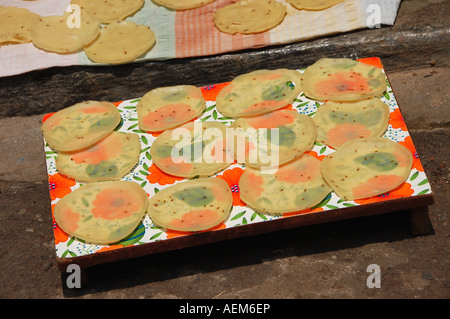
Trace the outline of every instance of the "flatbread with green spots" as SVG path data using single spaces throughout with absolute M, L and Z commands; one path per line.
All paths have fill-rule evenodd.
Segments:
M 220 91 L 216 99 L 216 106 L 219 112 L 225 116 L 233 118 L 255 116 L 282 108 L 292 103 L 302 90 L 301 81 L 302 77 L 301 73 L 295 70 L 284 69 L 268 70 L 262 69 L 239 75 Z
M 204 122 L 190 122 L 181 126 L 171 130 L 167 130 L 160 134 L 152 144 L 150 151 L 154 164 L 165 173 L 175 176 L 189 178 L 197 176 L 204 177 L 210 176 L 221 171 L 229 166 L 234 160 L 227 149 L 226 134 L 227 127 L 223 123 L 210 121 Z
M 304 155 L 284 165 L 280 166 L 276 172 L 272 174 L 262 174 L 259 169 L 246 168 L 239 181 L 240 197 L 246 204 L 258 211 L 276 214 L 280 214 L 294 212 L 304 210 L 313 207 L 322 201 L 331 191 L 331 189 L 323 178 L 320 169 L 320 161 L 316 158 L 308 154 Z
M 157 225 L 171 230 L 192 232 L 206 230 L 216 226 L 227 219 L 232 208 L 232 197 L 231 190 L 227 183 L 223 180 L 218 178 L 200 178 L 198 179 L 181 182 L 161 190 L 150 198 L 147 212 L 151 220 Z
M 58 172 L 73 178 L 78 182 L 95 182 L 115 180 L 119 180 L 130 171 L 138 163 L 141 148 L 139 136 L 134 133 L 114 132 L 110 134 L 95 144 L 82 150 L 73 152 L 58 152 L 55 162 Z
M 407 148 L 400 144 L 383 137 L 377 137 L 373 138 L 368 138 L 352 140 L 345 143 L 335 152 L 327 156 L 322 160 L 321 169 L 323 176 L 339 197 L 345 200 L 352 200 L 370 197 L 385 193 L 399 186 L 408 178 L 411 171 L 413 160 L 412 154 Z
M 329 101 L 320 106 L 313 118 L 317 128 L 317 141 L 321 143 L 326 144 L 336 149 L 349 140 L 360 138 L 379 137 L 384 134 L 388 126 L 390 113 L 388 105 L 377 98 L 370 99 L 353 102 L 335 102 Z
M 231 126 L 234 130 L 236 137 L 232 142 L 229 138 L 229 147 L 234 150 L 234 155 L 238 162 L 243 162 L 247 166 L 257 168 L 281 165 L 288 162 L 301 155 L 312 147 L 316 138 L 316 127 L 311 117 L 301 114 L 295 110 L 278 110 L 258 116 L 241 118 L 234 121 Z
M 196 118 L 205 110 L 206 104 L 201 92 L 200 88 L 190 85 L 178 85 L 176 86 L 162 87 L 154 89 L 146 93 L 141 99 L 137 105 L 137 110 L 139 127 L 142 131 L 155 132 L 159 132 L 179 126 L 188 122 Z
M 387 87 L 386 82 L 387 80 L 382 68 L 346 58 L 323 58 L 306 68 L 303 74 L 303 82 L 302 82 L 304 94 L 309 98 L 321 101 L 353 101 L 382 96 Z
M 93 145 L 112 132 L 121 120 L 121 116 L 116 106 L 112 103 L 104 101 L 85 101 L 60 110 L 47 119 L 41 126 L 41 130 L 48 145 L 55 151 L 65 151 L 67 152 L 80 150 Z
M 115 243 L 126 237 L 134 231 L 145 215 L 148 202 L 148 196 L 144 189 L 136 183 L 128 181 L 110 181 L 104 182 L 86 184 L 71 192 L 56 203 L 54 210 L 54 217 L 57 224 L 64 232 L 90 243 L 101 244 L 108 244 Z

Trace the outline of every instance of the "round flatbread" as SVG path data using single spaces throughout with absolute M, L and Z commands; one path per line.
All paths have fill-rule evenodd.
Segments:
M 137 183 L 126 181 L 112 181 L 108 182 L 103 182 L 86 184 L 68 194 L 56 203 L 54 210 L 54 218 L 59 227 L 65 232 L 90 243 L 101 244 L 109 244 L 117 242 L 129 235 L 138 225 L 145 215 L 148 202 L 148 195 Z
M 175 129 L 165 131 L 158 136 L 151 146 L 150 153 L 154 164 L 165 173 L 175 176 L 189 178 L 197 176 L 204 177 L 210 176 L 221 171 L 230 165 L 235 160 L 227 150 L 226 133 L 227 126 L 219 122 L 208 121 L 204 122 L 191 122 L 183 125 Z
M 39 48 L 50 52 L 61 53 L 74 53 L 79 51 L 94 41 L 98 37 L 100 28 L 100 22 L 84 10 L 80 10 L 79 26 L 74 23 L 72 13 L 66 12 L 61 16 L 51 16 L 41 17 L 33 21 L 31 28 L 31 38 L 34 45 Z
M 300 72 L 294 70 L 282 69 L 274 70 L 258 70 L 237 76 L 226 86 L 218 93 L 216 100 L 216 106 L 219 112 L 225 116 L 233 118 L 247 116 L 254 116 L 278 109 L 292 103 L 302 90 L 301 82 L 302 76 Z
M 343 2 L 345 0 L 287 0 L 291 5 L 297 9 L 302 10 L 304 10 L 317 11 L 326 9 L 335 5 Z
M 333 59 L 327 58 L 322 58 L 312 65 L 306 68 L 303 74 L 303 90 L 305 95 L 310 98 L 324 101 L 328 100 L 335 101 L 353 101 L 375 97 L 381 97 L 386 89 L 386 77 L 382 68 L 353 60 L 344 58 Z
M 206 230 L 216 226 L 227 219 L 232 208 L 232 195 L 231 190 L 227 183 L 223 180 L 218 178 L 201 178 L 199 179 L 181 182 L 163 189 L 150 198 L 147 212 L 151 220 L 156 224 L 171 230 L 191 232 Z
M 317 141 L 321 143 L 326 144 L 336 149 L 346 142 L 357 138 L 380 137 L 385 133 L 388 125 L 390 113 L 388 105 L 377 98 L 370 99 L 353 102 L 341 102 L 343 103 L 329 101 L 320 106 L 313 119 L 317 127 Z
M 305 154 L 300 157 L 278 168 L 276 172 L 272 174 L 262 174 L 259 169 L 246 168 L 239 181 L 240 197 L 246 204 L 258 211 L 276 214 L 280 214 L 298 211 L 310 208 L 318 204 L 331 192 L 331 188 L 327 184 L 321 175 L 320 166 L 320 161 L 316 158 L 307 154 Z
M 345 143 L 334 153 L 327 156 L 322 160 L 321 169 L 323 176 L 339 197 L 345 200 L 352 200 L 364 198 L 382 194 L 391 190 L 402 184 L 408 177 L 410 173 L 413 161 L 412 154 L 407 148 L 400 144 L 383 137 L 359 139 L 349 141 Z
M 79 5 L 81 8 L 86 10 L 102 23 L 106 24 L 117 21 L 123 20 L 127 17 L 132 15 L 141 9 L 144 3 L 144 0 L 72 0 L 71 4 Z
M 121 120 L 121 116 L 115 105 L 109 102 L 89 101 L 85 101 L 60 110 L 47 119 L 41 126 L 41 130 L 48 145 L 55 151 L 75 151 L 83 149 L 96 143 L 111 133 Z
M 156 38 L 154 33 L 148 26 L 136 24 L 130 21 L 117 21 L 109 24 L 101 28 L 99 37 L 92 43 L 88 46 L 84 48 L 86 55 L 93 61 L 98 63 L 117 64 L 125 63 L 133 61 L 147 52 L 156 44 Z
M 213 16 L 213 21 L 216 27 L 222 32 L 230 34 L 237 34 L 235 33 L 247 34 L 260 33 L 272 29 L 280 24 L 284 19 L 287 10 L 285 5 L 273 0 L 241 0 L 241 1 L 234 3 L 216 10 Z
M 188 122 L 196 118 L 205 110 L 206 104 L 201 92 L 200 88 L 189 85 L 179 85 L 177 86 L 163 87 L 152 90 L 143 96 L 137 105 L 137 110 L 139 127 L 142 131 L 155 132 L 159 132 L 179 126 Z
M 153 0 L 153 2 L 161 6 L 163 6 L 169 9 L 179 11 L 184 10 L 188 10 L 200 7 L 215 1 L 216 0 Z
M 232 140 L 229 138 L 228 143 L 229 147 L 234 150 L 234 155 L 238 162 L 244 162 L 246 166 L 255 167 L 267 167 L 281 165 L 288 162 L 301 155 L 312 147 L 316 138 L 316 128 L 313 120 L 309 116 L 298 113 L 296 110 L 278 110 L 257 116 L 245 118 L 240 118 L 233 122 L 231 126 L 234 130 L 236 138 Z
M 39 15 L 31 12 L 27 9 L 23 8 L 11 7 L 0 7 L 0 45 L 4 44 L 25 43 L 31 42 L 31 25 L 32 21 L 40 17 Z
M 138 135 L 134 133 L 113 132 L 95 144 L 82 150 L 74 152 L 59 152 L 56 158 L 56 167 L 59 172 L 73 178 L 78 182 L 95 182 L 115 180 L 119 180 L 131 170 L 139 162 L 140 148 L 140 140 Z

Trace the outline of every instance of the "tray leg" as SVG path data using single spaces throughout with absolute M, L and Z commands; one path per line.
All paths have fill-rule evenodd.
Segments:
M 410 221 L 411 219 L 411 229 L 413 234 L 416 235 L 424 235 L 428 234 L 432 231 L 432 227 L 430 219 L 429 220 L 428 206 L 426 206 L 422 207 L 414 208 L 410 210 L 411 214 Z

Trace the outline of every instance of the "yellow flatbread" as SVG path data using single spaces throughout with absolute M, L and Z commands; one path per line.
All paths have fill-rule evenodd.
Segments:
M 216 226 L 227 219 L 231 210 L 233 201 L 230 187 L 224 180 L 217 178 L 201 178 L 199 179 L 181 182 L 163 189 L 150 198 L 147 212 L 150 218 L 155 224 L 172 230 L 192 232 L 206 230 Z
M 78 182 L 97 182 L 104 181 L 119 180 L 131 170 L 139 162 L 140 148 L 140 140 L 138 135 L 134 133 L 113 132 L 95 144 L 82 150 L 74 152 L 59 152 L 56 158 L 55 164 L 58 171 L 63 174 L 73 178 Z
M 317 11 L 326 9 L 335 5 L 343 2 L 345 0 L 287 0 L 291 5 L 297 9 L 302 10 L 306 10 Z
M 106 24 L 117 21 L 123 20 L 127 17 L 132 15 L 141 9 L 144 3 L 144 0 L 72 0 L 71 3 L 74 4 L 79 5 L 81 8 L 86 10 L 102 23 Z
M 127 181 L 112 181 L 86 184 L 68 194 L 56 203 L 54 210 L 54 217 L 56 222 L 61 229 L 67 233 L 90 243 L 101 244 L 109 244 L 114 243 L 128 236 L 138 225 L 145 215 L 148 202 L 148 197 L 146 191 L 136 183 Z
M 153 2 L 157 4 L 172 10 L 180 11 L 184 10 L 188 10 L 200 7 L 215 1 L 216 0 L 153 0 Z
M 31 42 L 31 25 L 32 21 L 40 17 L 39 15 L 32 12 L 27 9 L 23 8 L 11 7 L 0 7 L 0 45 L 7 44 L 22 43 L 26 43 Z
M 92 43 L 88 46 L 84 48 L 86 55 L 93 61 L 98 63 L 117 64 L 131 62 L 148 52 L 156 44 L 156 38 L 149 26 L 136 24 L 130 21 L 117 21 L 109 24 L 101 28 L 99 37 Z
M 230 34 L 234 34 L 238 33 L 245 34 L 260 33 L 272 29 L 278 25 L 283 21 L 286 14 L 286 7 L 281 3 L 274 0 L 241 0 L 241 1 L 234 3 L 216 10 L 214 13 L 213 20 L 216 27 L 222 32 Z
M 400 144 L 383 137 L 369 138 L 352 140 L 345 143 L 335 152 L 327 156 L 322 160 L 321 169 L 323 176 L 339 197 L 345 200 L 352 200 L 365 198 L 385 193 L 395 188 L 403 183 L 408 177 L 410 173 L 413 160 L 411 152 L 405 147 Z

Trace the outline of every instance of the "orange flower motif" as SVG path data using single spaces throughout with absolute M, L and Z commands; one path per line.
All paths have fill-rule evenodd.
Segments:
M 406 123 L 405 122 L 399 108 L 396 109 L 390 113 L 389 124 L 395 129 L 401 128 L 401 130 L 406 131 L 407 131 Z
M 117 107 L 124 101 L 120 101 L 118 102 L 113 102 L 113 104 Z
M 55 243 L 56 244 L 63 242 L 66 242 L 68 239 L 68 234 L 66 233 L 59 227 L 54 218 L 54 208 L 56 204 L 52 204 L 54 205 L 51 205 L 52 214 L 53 226 L 54 233 Z
M 232 192 L 233 200 L 233 206 L 246 206 L 246 205 L 240 198 L 240 192 L 238 183 L 243 171 L 240 167 L 236 167 L 235 168 L 224 171 L 223 175 L 218 175 L 217 178 L 223 179 L 230 187 Z
M 42 123 L 43 123 L 49 118 L 57 112 L 51 112 L 53 113 L 48 113 L 44 115 L 42 119 Z
M 121 244 L 117 245 L 112 245 L 104 247 L 100 249 L 95 252 L 96 253 L 107 251 L 108 251 L 121 248 L 123 247 L 125 247 Z
M 176 181 L 180 181 L 184 179 L 183 177 L 179 177 L 167 174 L 159 169 L 155 164 L 153 164 L 148 169 L 149 173 L 146 177 L 149 182 L 154 184 L 155 183 L 162 185 L 172 184 L 176 182 Z
M 368 57 L 370 58 L 365 58 L 357 59 L 357 61 L 370 65 L 377 66 L 375 67 L 383 68 L 383 66 L 381 62 L 380 58 L 376 57 Z
M 74 186 L 76 184 L 75 180 L 66 176 L 57 173 L 53 175 L 49 175 L 49 188 L 51 199 L 52 201 L 56 199 L 57 198 L 61 198 L 70 193 L 71 192 L 71 188 L 70 187 Z
M 211 85 L 208 85 L 200 88 L 203 96 L 206 101 L 216 101 L 217 96 L 220 91 L 231 82 L 227 82 L 223 83 Z
M 413 156 L 413 164 L 412 168 L 422 172 L 424 171 L 424 169 L 420 160 L 418 154 L 410 136 L 407 136 L 404 141 L 398 143 L 409 149 Z
M 318 207 L 314 209 L 309 208 L 307 209 L 294 212 L 287 213 L 283 214 L 283 217 L 287 217 L 292 216 L 303 214 L 317 212 L 321 212 L 325 210 L 321 207 Z
M 193 232 L 178 231 L 172 230 L 166 229 L 167 239 L 193 234 Z M 222 229 L 226 228 L 226 226 L 224 222 L 223 222 L 209 229 L 197 232 L 196 233 L 206 232 L 209 231 Z
M 320 160 L 321 161 L 327 156 L 325 155 L 318 155 L 318 153 L 314 151 L 306 151 L 305 153 L 310 155 Z
M 407 183 L 402 183 L 401 185 L 390 191 L 386 193 L 379 195 L 363 199 L 358 199 L 354 201 L 358 204 L 366 204 L 384 201 L 399 198 L 411 196 L 414 192 L 415 191 L 411 188 L 411 184 Z

